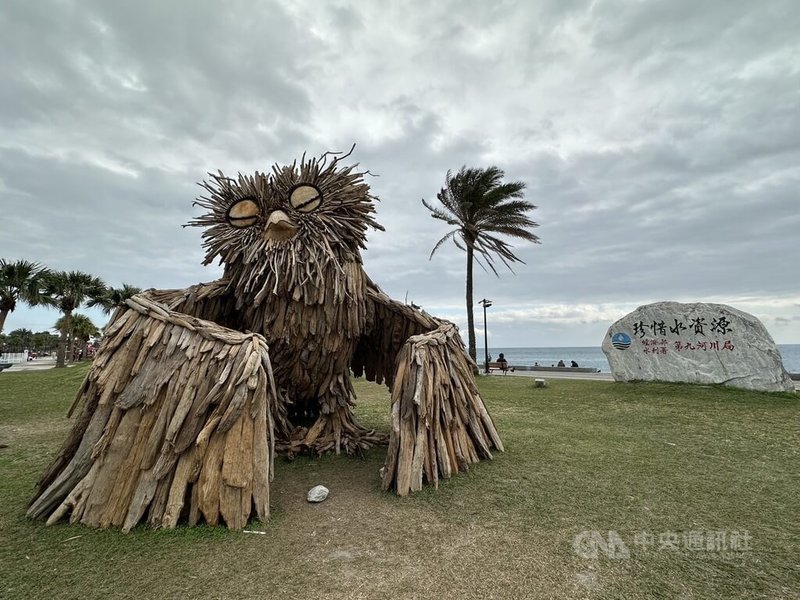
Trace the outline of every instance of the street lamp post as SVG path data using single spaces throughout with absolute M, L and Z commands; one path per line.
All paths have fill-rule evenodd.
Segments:
M 483 299 L 479 302 L 483 306 L 484 326 L 484 335 L 485 357 L 485 373 L 487 374 L 490 372 L 489 367 L 488 339 L 487 330 L 487 318 L 486 309 L 492 306 L 492 300 Z

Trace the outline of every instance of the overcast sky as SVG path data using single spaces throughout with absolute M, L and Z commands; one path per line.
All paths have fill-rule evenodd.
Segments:
M 203 267 L 199 229 L 180 227 L 199 213 L 191 204 L 207 171 L 248 172 L 358 143 L 353 159 L 378 176 L 369 181 L 380 202 L 377 216 L 387 231 L 371 233 L 364 263 L 369 274 L 390 296 L 411 301 L 464 327 L 464 254 L 449 244 L 428 261 L 429 250 L 448 228 L 429 216 L 420 199 L 434 200 L 449 168 L 498 165 L 510 179 L 525 181 L 542 244 L 515 246 L 525 264 L 498 277 L 476 270 L 475 299 L 489 298 L 490 347 L 599 345 L 609 325 L 639 305 L 662 300 L 722 302 L 759 316 L 778 343 L 800 343 L 800 2 L 743 0 L 448 2 L 82 1 L 4 0 L 0 13 L 0 258 L 37 260 L 54 269 L 87 271 L 116 286 L 182 287 L 219 277 L 220 267 Z M 49 329 L 58 316 L 53 310 L 20 308 L 9 317 L 5 328 Z M 101 325 L 101 313 L 88 312 Z

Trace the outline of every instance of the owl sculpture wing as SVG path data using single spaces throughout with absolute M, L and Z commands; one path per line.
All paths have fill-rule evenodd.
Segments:
M 503 445 L 475 384 L 473 361 L 469 358 L 456 326 L 452 323 L 434 318 L 419 310 L 391 299 L 370 281 L 367 286 L 368 320 L 367 328 L 355 351 L 351 365 L 355 376 L 364 375 L 368 380 L 387 384 L 391 390 L 391 426 L 389 446 L 382 476 L 382 486 L 402 496 L 422 488 L 423 480 L 437 487 L 439 479 L 449 478 L 451 474 L 464 471 L 482 458 L 492 458 L 492 449 L 503 450 Z
M 99 527 L 116 526 L 128 530 L 143 520 L 154 526 L 174 527 L 183 514 L 191 526 L 201 519 L 214 526 L 223 520 L 232 529 L 242 529 L 253 512 L 264 521 L 269 513 L 269 483 L 273 470 L 276 393 L 265 339 L 261 335 L 241 333 L 173 309 L 180 307 L 223 319 L 225 302 L 220 282 L 181 290 L 153 292 L 132 298 L 115 315 L 105 333 L 105 338 L 70 412 L 80 408 L 80 415 L 57 457 L 40 481 L 27 515 L 53 523 L 68 515 L 72 521 Z

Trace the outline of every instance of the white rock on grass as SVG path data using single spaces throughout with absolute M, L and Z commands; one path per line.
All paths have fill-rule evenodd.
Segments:
M 318 503 L 323 501 L 329 496 L 329 489 L 322 485 L 318 485 L 310 489 L 307 495 L 307 502 Z
M 608 358 L 615 381 L 659 381 L 704 384 L 719 384 L 753 390 L 794 392 L 794 385 L 783 365 L 780 354 L 773 340 L 761 322 L 753 316 L 723 304 L 662 302 L 642 306 L 610 326 L 601 347 Z

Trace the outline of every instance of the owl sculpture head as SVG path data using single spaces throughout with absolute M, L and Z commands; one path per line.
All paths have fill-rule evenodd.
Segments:
M 206 228 L 202 235 L 206 252 L 204 264 L 209 264 L 218 258 L 225 267 L 225 273 L 240 294 L 258 303 L 270 292 L 278 294 L 321 285 L 348 262 L 361 262 L 360 249 L 365 248 L 367 228 L 383 229 L 374 219 L 374 198 L 364 180 L 366 173 L 357 170 L 358 165 L 340 166 L 349 153 L 342 156 L 327 153 L 317 158 L 302 159 L 287 166 L 274 165 L 270 174 L 239 175 L 234 179 L 219 173 L 210 175 L 210 180 L 199 184 L 208 192 L 195 203 L 208 211 L 188 224 Z

